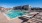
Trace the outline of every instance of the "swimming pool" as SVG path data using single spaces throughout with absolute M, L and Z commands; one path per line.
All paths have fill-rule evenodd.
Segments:
M 10 19 L 14 18 L 23 16 L 26 12 L 25 12 L 18 10 L 10 10 L 8 11 L 7 11 L 6 15 L 7 13 L 7 15 Z

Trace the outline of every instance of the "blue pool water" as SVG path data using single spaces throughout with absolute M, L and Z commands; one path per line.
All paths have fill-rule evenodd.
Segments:
M 15 18 L 23 15 L 24 14 L 26 14 L 24 12 L 17 10 L 10 10 L 12 11 L 8 11 L 7 16 L 11 18 Z

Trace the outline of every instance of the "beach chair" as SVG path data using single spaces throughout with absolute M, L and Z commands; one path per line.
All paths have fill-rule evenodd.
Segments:
M 26 22 L 30 19 L 34 17 L 38 14 L 40 13 L 37 13 L 32 16 L 28 16 L 28 13 L 27 15 L 23 15 L 23 17 L 19 17 L 19 19 L 23 20 L 22 23 Z

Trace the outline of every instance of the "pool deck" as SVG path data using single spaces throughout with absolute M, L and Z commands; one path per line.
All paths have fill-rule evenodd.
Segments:
M 21 23 L 22 20 L 21 20 L 17 18 L 18 19 L 9 20 L 5 17 L 3 13 L 0 13 L 0 23 Z
M 0 13 L 0 23 L 21 23 L 23 21 L 17 18 L 12 20 L 9 20 L 6 18 L 6 16 L 4 16 L 4 13 L 2 12 L 2 13 Z M 36 20 L 37 18 L 35 17 L 31 19 L 29 19 L 29 22 L 31 22 L 31 23 L 36 23 L 36 22 L 32 21 L 33 19 Z M 42 20 L 38 19 L 38 21 L 42 21 Z M 42 15 L 42 12 L 39 15 Z M 34 12 L 32 12 L 33 14 Z M 38 15 L 37 15 L 38 16 Z M 42 16 L 41 17 L 42 17 Z

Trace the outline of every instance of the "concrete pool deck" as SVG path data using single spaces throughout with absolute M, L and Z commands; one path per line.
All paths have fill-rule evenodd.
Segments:
M 17 18 L 12 20 L 8 20 L 6 17 L 6 15 L 5 17 L 3 12 L 1 13 L 0 14 L 0 23 L 21 23 L 23 21 Z M 35 22 L 31 21 L 33 19 L 31 19 L 28 21 L 33 23 Z M 42 15 L 42 13 L 39 14 Z M 33 12 L 32 11 L 32 13 L 33 13 Z M 35 12 L 34 11 L 34 13 L 35 13 Z M 35 19 L 36 19 L 36 18 L 35 17 Z M 40 21 L 40 20 L 39 19 L 39 21 Z M 42 20 L 41 19 L 41 21 L 42 21 Z
M 0 23 L 21 23 L 22 20 L 21 20 L 17 18 L 18 19 L 9 20 L 5 17 L 3 13 L 0 13 Z

